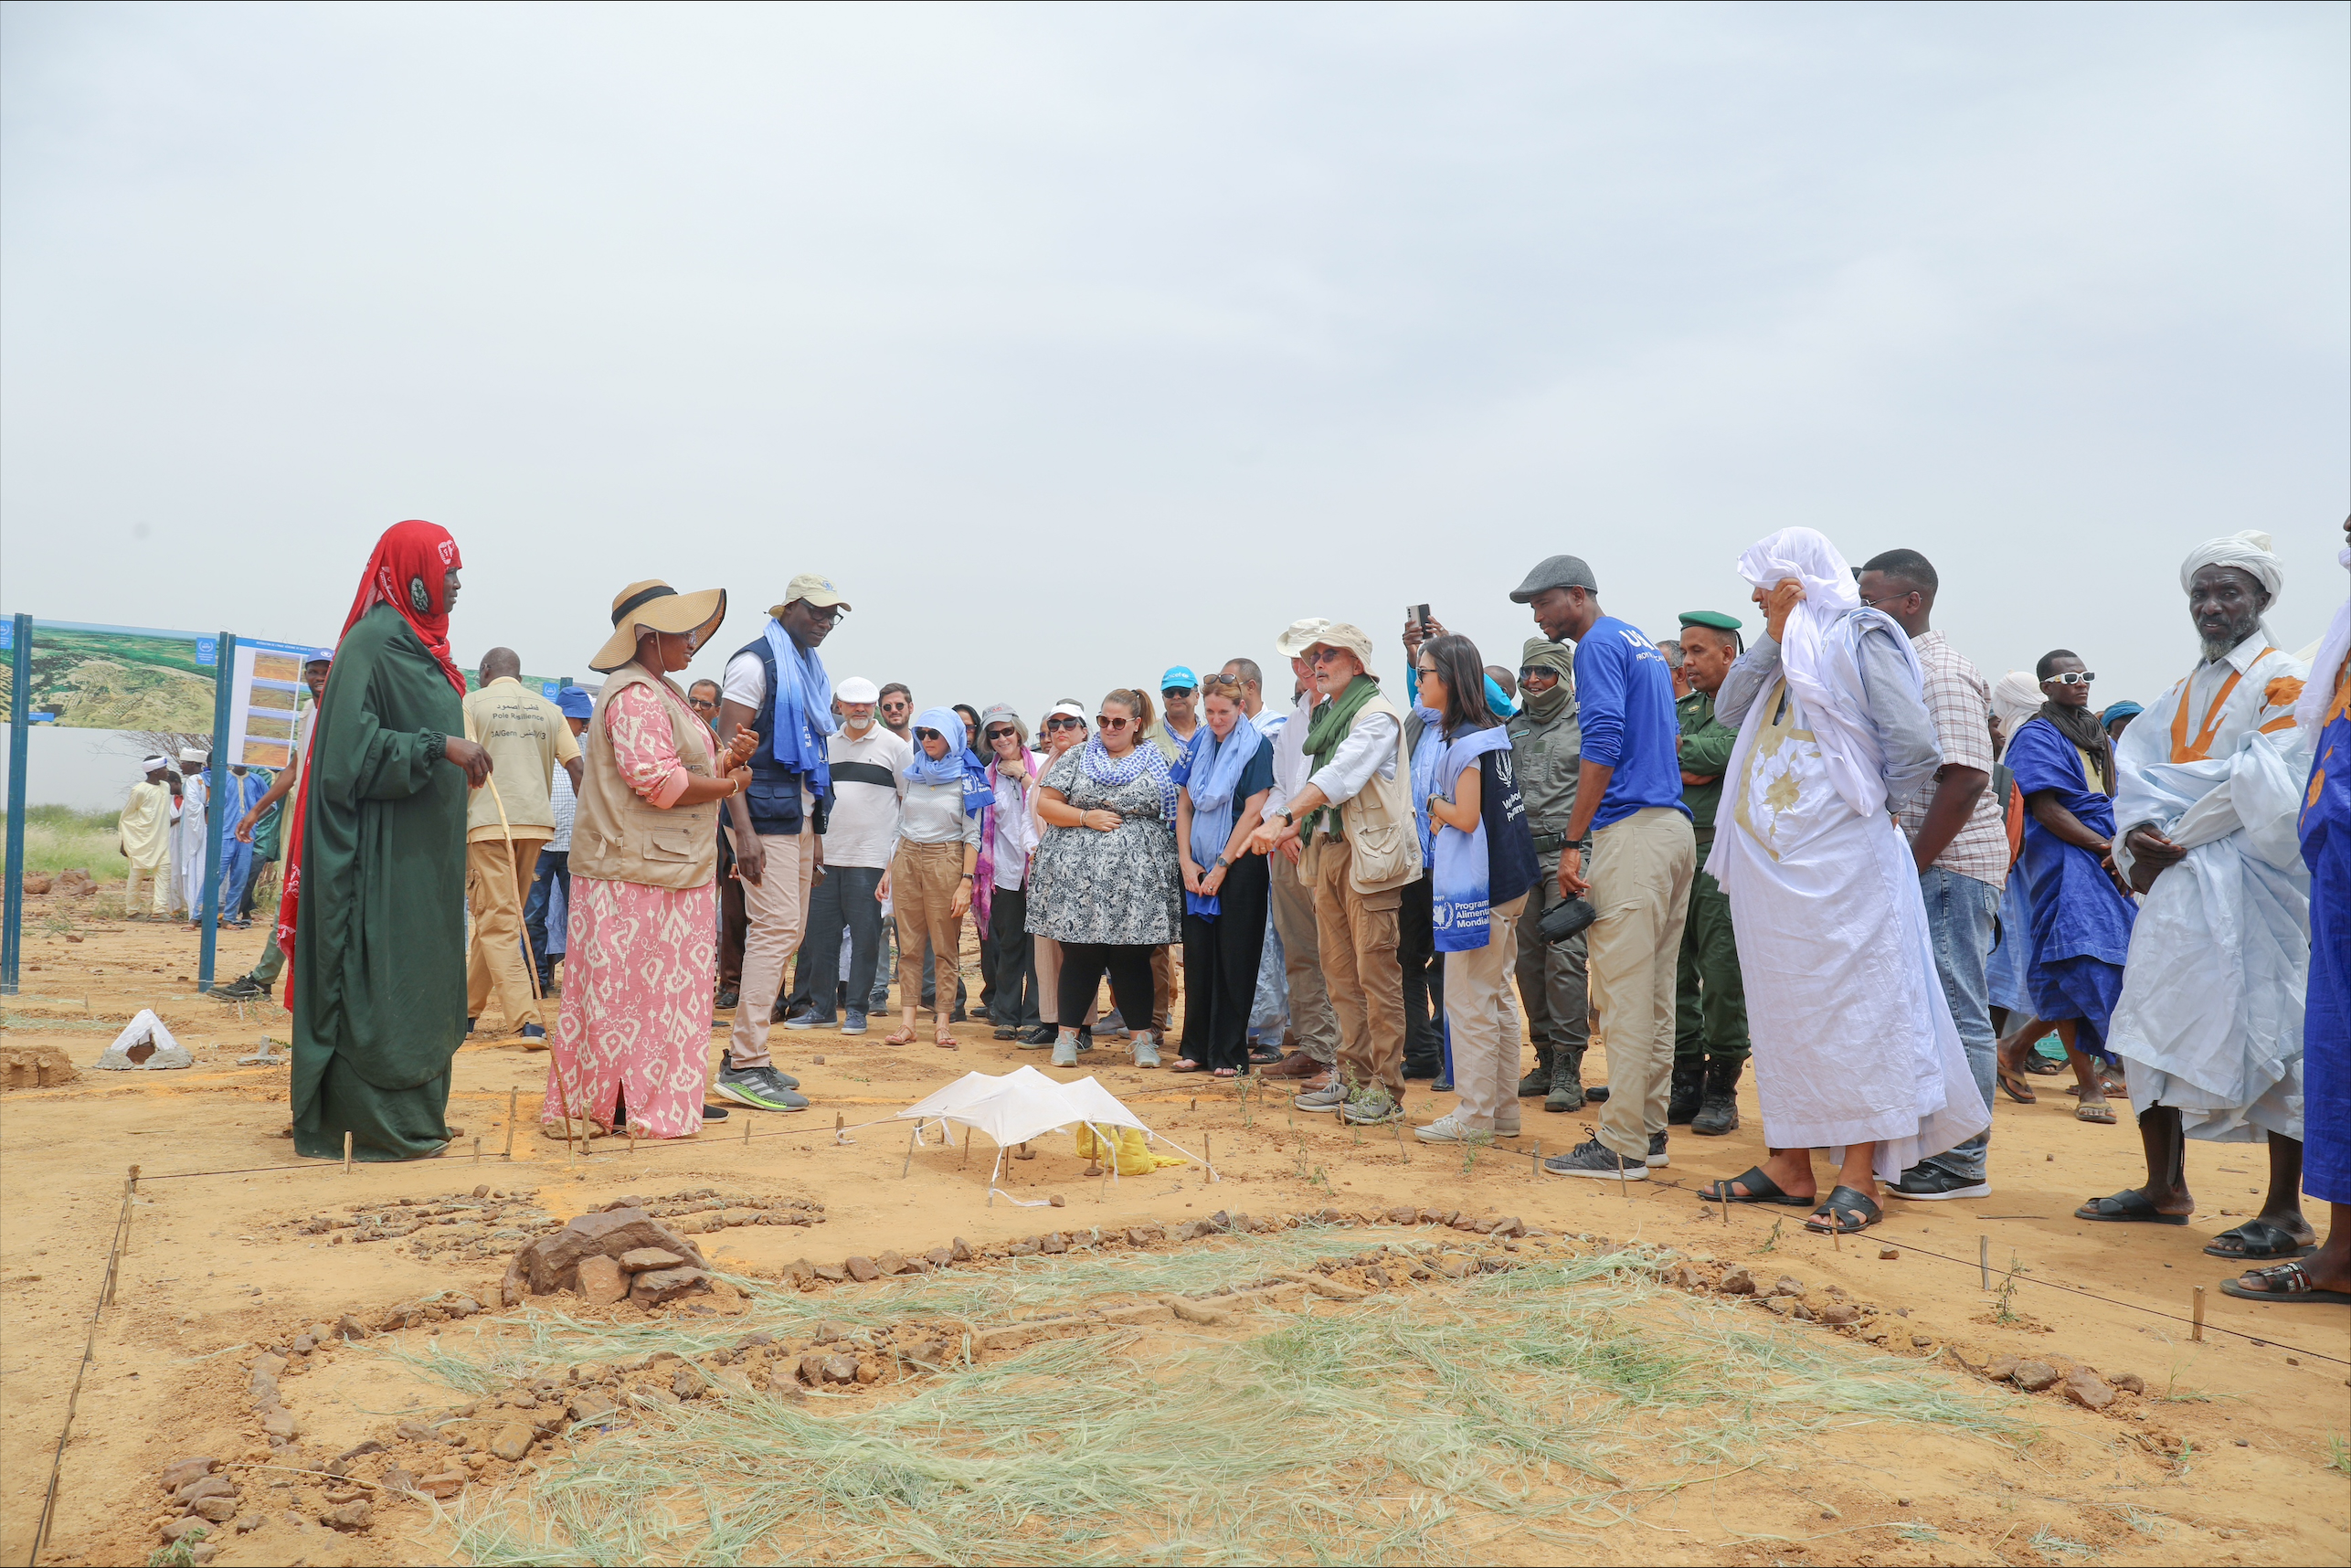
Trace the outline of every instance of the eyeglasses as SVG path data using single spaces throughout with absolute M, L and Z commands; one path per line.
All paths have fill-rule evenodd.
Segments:
M 991 742 L 1012 738 L 1016 732 L 1009 727 L 999 727 L 987 730 L 985 737 Z
M 1130 726 L 1136 721 L 1127 717 L 1113 717 L 1097 714 L 1096 717 L 1096 726 L 1102 729 L 1111 731 L 1121 731 Z
M 884 698 L 880 705 L 886 711 L 905 711 L 910 707 L 910 702 L 905 698 Z
M 1442 673 L 1433 666 L 1415 664 L 1414 669 L 1415 676 L 1424 681 L 1433 677 L 1443 679 Z
M 2068 687 L 2091 685 L 2096 678 L 2093 672 L 2062 673 L 2051 676 L 2043 684 L 2052 683 L 2060 684 Z
M 944 738 L 940 733 L 934 729 L 917 727 L 913 732 L 917 740 L 926 741 Z
M 716 702 L 706 698 L 694 697 L 689 699 L 689 705 L 698 711 L 714 711 L 719 705 Z
M 1051 717 L 1046 722 L 1045 727 L 1049 730 L 1056 730 L 1075 728 L 1081 729 L 1085 727 L 1085 721 L 1078 717 L 1064 715 Z
M 1888 594 L 1877 599 L 1862 599 L 1860 602 L 1864 607 L 1878 608 L 1889 603 L 1897 602 L 1917 596 L 1920 590 L 1915 588 L 1898 594 Z
M 1316 647 L 1311 653 L 1311 660 L 1316 665 L 1331 661 L 1350 652 L 1349 650 L 1324 645 Z

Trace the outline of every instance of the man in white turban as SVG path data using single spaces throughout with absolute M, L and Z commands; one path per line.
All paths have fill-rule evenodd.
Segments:
M 2145 1153 L 2145 1186 L 2083 1203 L 2078 1219 L 2184 1225 L 2196 1206 L 2184 1174 L 2184 1139 L 2268 1142 L 2271 1190 L 2260 1216 L 2218 1236 L 2207 1251 L 2224 1257 L 2289 1257 L 2314 1236 L 2300 1210 L 2303 1125 L 2303 1008 L 2309 954 L 2309 877 L 2300 855 L 2295 821 L 2308 771 L 2307 739 L 2293 720 L 2308 667 L 2273 646 L 2262 617 L 2280 591 L 2281 571 L 2266 534 L 2250 532 L 2208 541 L 2188 555 L 2179 575 L 2203 651 L 2197 666 L 2126 729 L 2118 744 L 2115 864 L 2146 897 L 2135 923 L 2108 1044 L 2123 1060 Z
M 185 747 L 179 753 L 179 770 L 183 778 L 181 811 L 175 831 L 173 856 L 176 883 L 175 899 L 185 907 L 187 918 L 192 927 L 201 923 L 207 865 L 207 811 L 208 794 L 206 751 Z
M 1883 610 L 1862 606 L 1845 558 L 1816 530 L 1792 527 L 1749 548 L 1738 565 L 1766 613 L 1766 633 L 1734 663 L 1717 694 L 1717 717 L 1740 732 L 1726 769 L 1712 853 L 1706 866 L 1728 896 L 1737 931 L 1767 1154 L 1764 1164 L 1702 1191 L 1707 1201 L 1812 1207 L 1806 1228 L 1850 1234 L 1882 1220 L 1875 1185 L 1989 1128 L 1989 1110 L 1975 1082 L 1936 968 L 1915 858 L 1890 810 L 1928 784 L 1943 762 L 1912 642 Z M 1816 1146 L 1840 1165 L 1833 1190 L 1821 1199 L 1811 1161 Z
M 118 822 L 120 848 L 130 864 L 123 904 L 127 919 L 143 918 L 137 906 L 142 878 L 153 882 L 151 900 L 154 918 L 167 918 L 170 912 L 170 874 L 171 836 L 175 804 L 168 782 L 172 764 L 166 757 L 154 754 L 141 763 L 145 780 L 131 788 Z

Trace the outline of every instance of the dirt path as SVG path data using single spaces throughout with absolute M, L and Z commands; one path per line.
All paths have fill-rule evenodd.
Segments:
M 546 1058 L 504 1044 L 471 1044 L 458 1054 L 451 1118 L 467 1131 L 448 1158 L 396 1168 L 297 1161 L 285 1137 L 285 1069 L 234 1064 L 289 1023 L 273 1007 L 236 1012 L 192 992 L 196 937 L 179 928 L 79 923 L 68 944 L 39 898 L 27 920 L 26 994 L 9 1001 L 6 1045 L 58 1045 L 83 1070 L 78 1083 L 0 1097 L 0 1553 L 26 1554 L 130 1165 L 143 1170 L 116 1303 L 101 1319 L 66 1460 L 48 1562 L 101 1562 L 154 1511 L 155 1473 L 191 1452 L 268 1456 L 243 1397 L 249 1348 L 285 1342 L 303 1326 L 453 1290 L 494 1306 L 507 1241 L 418 1251 L 421 1234 L 365 1245 L 304 1224 L 398 1200 L 526 1191 L 555 1221 L 622 1195 L 696 1190 L 821 1207 L 821 1224 L 734 1224 L 697 1236 L 717 1267 L 770 1278 L 789 1262 L 924 1249 L 962 1235 L 977 1247 L 1056 1229 L 1181 1222 L 1225 1210 L 1265 1215 L 1422 1206 L 1665 1246 L 1883 1306 L 1903 1329 L 1884 1348 L 1957 1368 L 2003 1353 L 2082 1364 L 2145 1380 L 2145 1419 L 2192 1446 L 2187 1463 L 2155 1469 L 2118 1420 L 2037 1397 L 2031 1416 L 2060 1437 L 1993 1476 L 1982 1456 L 1909 1438 L 1875 1452 L 1870 1484 L 1953 1524 L 2011 1506 L 2085 1508 L 2123 1494 L 2184 1525 L 2163 1539 L 2089 1524 L 2069 1537 L 2112 1561 L 2343 1562 L 2351 1549 L 2351 1489 L 2345 1481 L 2351 1320 L 2340 1310 L 2251 1306 L 2218 1294 L 2231 1269 L 2199 1248 L 2259 1202 L 2261 1151 L 2191 1145 L 2188 1171 L 2205 1209 L 2186 1229 L 2086 1224 L 2070 1218 L 2075 1203 L 2134 1181 L 2139 1150 L 2130 1128 L 2077 1124 L 2056 1079 L 2039 1079 L 2040 1106 L 1998 1107 L 1989 1200 L 1890 1208 L 1885 1226 L 1839 1248 L 1800 1231 L 1800 1211 L 1708 1211 L 1691 1191 L 1762 1156 L 1751 1095 L 1742 1129 L 1720 1140 L 1674 1133 L 1671 1167 L 1631 1187 L 1534 1177 L 1525 1151 L 1579 1141 L 1586 1117 L 1526 1112 L 1526 1138 L 1469 1161 L 1379 1129 L 1357 1132 L 1191 1077 L 1132 1071 L 1114 1046 L 1082 1069 L 1189 1149 L 1212 1148 L 1221 1183 L 1188 1167 L 1104 1184 L 1055 1137 L 1013 1161 L 989 1202 L 985 1150 L 909 1148 L 896 1127 L 865 1127 L 835 1142 L 832 1123 L 878 1120 L 959 1074 L 1045 1061 L 960 1026 L 958 1052 L 778 1031 L 778 1059 L 817 1103 L 796 1118 L 736 1112 L 701 1141 L 635 1150 L 602 1142 L 584 1160 L 535 1133 Z M 428 1544 L 376 1531 L 344 1536 L 284 1524 L 226 1545 L 218 1561 L 412 1561 Z M 89 1065 L 139 1006 L 154 1006 L 198 1057 L 191 1071 L 96 1075 Z M 366 1427 L 415 1389 L 347 1377 L 318 1409 L 307 1452 Z M 1794 1520 L 1818 1489 L 1860 1482 L 1799 1470 L 1759 1472 L 1742 1508 L 1772 1506 Z M 1811 1560 L 1947 1562 L 1928 1544 L 1830 1537 L 1810 1546 Z M 251 963 L 258 932 L 222 934 L 224 978 Z M 2186 1323 L 2194 1286 L 2209 1286 L 2202 1343 Z M 1415 1084 L 1409 1107 L 1416 1122 L 1450 1103 Z M 2063 1561 L 2017 1538 L 2000 1549 L 2006 1561 Z M 1676 1538 L 1643 1532 L 1625 1559 L 1667 1551 Z M 523 1122 L 506 1160 L 509 1089 L 518 1089 Z M 2000 1287 L 2013 1261 L 2021 1268 L 2003 1317 Z M 1977 1271 L 1987 1244 L 1994 1289 Z

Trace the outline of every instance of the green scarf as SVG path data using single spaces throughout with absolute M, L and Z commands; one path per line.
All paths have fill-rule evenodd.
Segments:
M 1573 696 L 1573 651 L 1566 645 L 1539 638 L 1524 641 L 1520 667 L 1555 670 L 1561 678 L 1551 690 L 1535 697 L 1520 692 L 1524 711 L 1539 723 L 1548 724 L 1557 719 Z
M 1327 766 L 1350 730 L 1356 717 L 1368 702 L 1380 694 L 1379 683 L 1369 675 L 1357 675 L 1341 694 L 1315 710 L 1303 747 L 1311 760 L 1310 774 Z M 1339 813 L 1335 809 L 1318 808 L 1297 824 L 1301 839 L 1309 842 L 1317 826 L 1326 821 L 1330 839 L 1343 838 Z

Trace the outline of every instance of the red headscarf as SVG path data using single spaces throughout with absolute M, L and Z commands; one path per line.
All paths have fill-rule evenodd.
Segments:
M 464 675 L 454 663 L 448 635 L 449 617 L 445 574 L 462 566 L 458 547 L 447 530 L 426 521 L 408 519 L 388 528 L 376 544 L 343 631 L 345 635 L 377 603 L 388 604 L 404 619 L 436 659 L 461 699 L 468 693 Z M 295 795 L 285 836 L 283 882 L 274 939 L 289 959 L 292 957 L 302 885 L 302 862 L 312 758 L 303 758 L 303 789 Z M 293 1004 L 293 973 L 287 971 L 284 1004 L 290 1011 Z M 314 722 L 311 736 L 313 752 L 317 731 Z
M 462 566 L 455 540 L 445 529 L 426 521 L 408 519 L 387 529 L 376 546 L 343 630 L 346 635 L 364 615 L 377 603 L 389 604 L 408 623 L 439 663 L 461 699 L 468 690 L 464 675 L 454 662 L 448 636 L 449 609 L 446 598 L 445 573 Z

